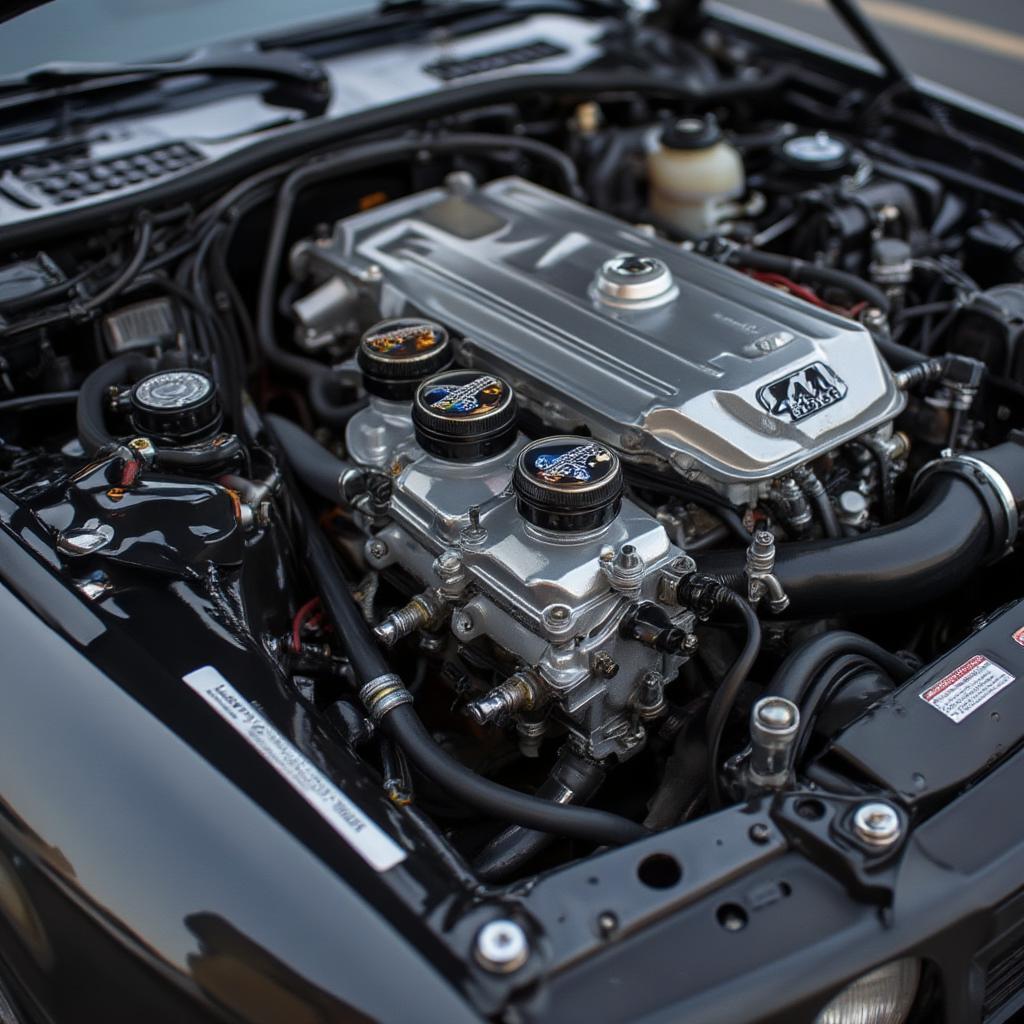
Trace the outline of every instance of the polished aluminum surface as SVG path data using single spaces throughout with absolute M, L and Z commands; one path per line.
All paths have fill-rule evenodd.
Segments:
M 686 476 L 703 480 L 738 499 L 758 483 L 778 476 L 891 419 L 904 404 L 866 329 L 853 320 L 828 312 L 520 178 L 504 178 L 465 194 L 436 189 L 400 199 L 338 222 L 332 244 L 306 247 L 302 257 L 319 264 L 320 272 L 365 276 L 368 266 L 380 268 L 380 315 L 399 315 L 414 310 L 446 324 L 456 337 L 459 362 L 496 371 L 509 379 L 524 402 L 556 429 L 571 429 L 585 422 L 595 436 L 620 449 L 626 458 L 666 460 Z M 608 261 L 627 255 L 664 264 L 673 278 L 669 302 L 610 303 L 598 285 Z M 796 404 L 809 387 L 831 391 L 827 401 Z M 793 374 L 792 399 L 779 398 L 778 386 Z
M 638 694 L 652 672 L 671 680 L 685 659 L 682 654 L 666 654 L 619 635 L 619 626 L 635 600 L 657 600 L 659 576 L 682 553 L 670 541 L 662 525 L 626 499 L 619 516 L 605 527 L 583 535 L 556 534 L 537 529 L 519 515 L 510 484 L 516 457 L 528 440 L 521 436 L 507 453 L 480 463 L 455 463 L 419 453 L 395 478 L 390 507 L 391 522 L 366 545 L 367 560 L 378 570 L 398 563 L 428 589 L 446 585 L 439 567 L 459 551 L 458 590 L 450 589 L 452 633 L 463 643 L 485 635 L 520 658 L 523 666 L 534 669 L 548 690 L 557 714 L 589 756 L 625 758 L 642 746 L 646 733 L 637 713 Z M 642 565 L 628 594 L 613 586 L 607 566 L 625 546 Z M 478 524 L 472 528 L 470 509 L 478 509 Z M 599 669 L 609 664 L 616 666 L 610 677 Z

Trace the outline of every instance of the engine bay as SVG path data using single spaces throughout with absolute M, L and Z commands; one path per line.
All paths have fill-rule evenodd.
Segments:
M 772 805 L 794 834 L 811 827 L 799 799 L 838 809 L 813 834 L 865 889 L 909 833 L 1024 740 L 1011 714 L 985 732 L 978 723 L 1011 699 L 1021 655 L 1019 592 L 1018 510 L 1024 498 L 1024 197 L 1011 187 L 1021 160 L 959 114 L 912 95 L 885 95 L 761 50 L 743 33 L 713 24 L 683 41 L 658 28 L 631 29 L 630 43 L 676 84 L 620 66 L 600 85 L 622 44 L 611 28 L 589 76 L 548 93 L 493 76 L 483 98 L 445 93 L 436 110 L 315 147 L 191 196 L 149 200 L 141 187 L 130 212 L 85 230 L 54 228 L 7 248 L 0 276 L 0 518 L 89 607 L 150 638 L 156 613 L 174 630 L 157 641 L 183 678 L 228 648 L 276 681 L 277 729 L 326 774 L 347 757 L 424 847 L 416 852 L 469 886 L 530 885 L 615 847 L 678 829 L 703 844 L 722 809 Z M 881 802 L 893 816 L 881 826 L 847 810 Z M 967 167 L 939 156 L 952 140 L 971 141 Z M 229 684 L 258 709 L 274 701 L 249 691 L 242 668 Z

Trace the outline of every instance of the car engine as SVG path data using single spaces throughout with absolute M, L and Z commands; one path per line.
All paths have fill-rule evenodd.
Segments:
M 872 892 L 907 830 L 984 775 L 1024 738 L 1017 715 L 996 713 L 1023 658 L 1019 633 L 995 651 L 993 632 L 1020 600 L 1019 510 L 1024 500 L 1024 207 L 1017 158 L 976 136 L 971 118 L 773 58 L 759 59 L 746 35 L 707 31 L 683 46 L 654 24 L 630 40 L 659 72 L 564 69 L 599 44 L 570 18 L 542 20 L 545 33 L 569 32 L 546 83 L 520 89 L 512 72 L 442 87 L 385 107 L 319 119 L 306 147 L 260 150 L 258 163 L 196 147 L 179 180 L 103 205 L 9 226 L 0 273 L 0 526 L 126 646 L 157 651 L 181 691 L 132 690 L 144 704 L 205 697 L 211 716 L 241 709 L 281 731 L 247 738 L 265 760 L 284 756 L 372 809 L 332 828 L 375 873 L 440 875 L 471 903 L 483 894 L 522 895 L 616 847 L 674 834 L 709 851 L 728 810 L 740 808 L 745 855 L 766 857 L 784 837 L 847 882 Z M 651 901 L 671 892 L 684 868 L 659 848 L 652 882 L 637 876 Z M 332 80 L 340 91 L 349 73 L 365 82 L 365 54 L 339 56 Z M 614 914 L 576 936 L 581 944 L 608 942 L 621 924 Z M 874 836 L 857 807 L 888 807 L 889 838 Z M 410 899 L 420 881 L 394 883 L 394 900 Z

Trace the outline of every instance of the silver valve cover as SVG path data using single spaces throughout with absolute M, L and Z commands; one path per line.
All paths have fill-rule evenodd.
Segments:
M 441 322 L 456 335 L 459 362 L 502 374 L 546 422 L 569 431 L 585 423 L 592 434 L 633 459 L 657 458 L 739 500 L 752 486 L 778 476 L 894 418 L 904 401 L 863 325 L 778 291 L 705 257 L 680 248 L 522 179 L 504 178 L 467 192 L 436 189 L 397 200 L 338 222 L 332 245 L 300 247 L 294 257 L 316 265 L 319 274 L 341 273 L 380 280 L 381 314 L 395 316 L 413 311 Z

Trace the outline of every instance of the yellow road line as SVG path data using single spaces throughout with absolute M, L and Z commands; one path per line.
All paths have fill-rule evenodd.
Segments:
M 905 29 L 924 35 L 1019 60 L 1024 60 L 1024 35 L 983 25 L 955 16 L 925 9 L 897 0 L 861 0 L 861 7 L 867 15 L 877 22 Z M 809 6 L 826 8 L 826 0 L 791 0 Z

